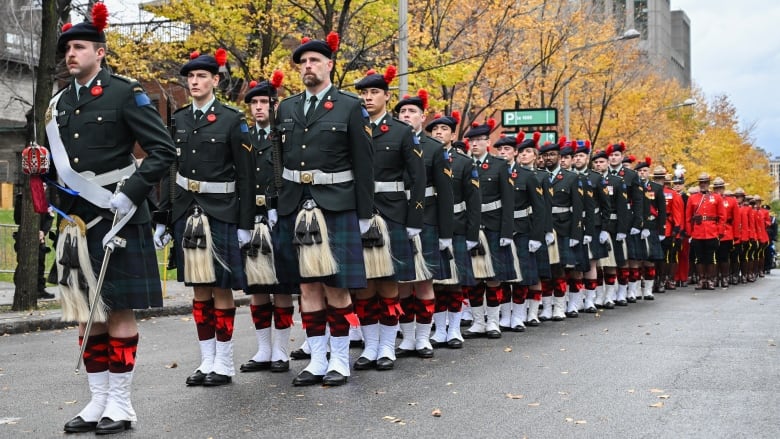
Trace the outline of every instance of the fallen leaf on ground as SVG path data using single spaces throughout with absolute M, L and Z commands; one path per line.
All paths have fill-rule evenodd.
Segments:
M 557 393 L 560 395 L 566 395 L 570 394 L 568 392 L 560 391 Z
M 750 297 L 750 300 L 758 300 L 758 298 L 754 296 Z
M 508 393 L 504 396 L 509 399 L 522 399 L 524 396 L 521 394 L 516 394 Z
M 184 317 L 180 318 L 181 321 L 185 321 L 186 322 L 191 320 L 191 318 L 189 317 Z
M 431 414 L 434 417 L 441 417 L 442 415 L 442 413 L 440 409 L 434 409 Z
M 649 407 L 656 408 L 660 408 L 664 406 L 664 403 L 662 402 L 658 402 L 654 404 L 650 404 Z
M 66 401 L 63 403 L 70 405 L 74 404 L 78 401 L 77 400 L 73 400 L 71 401 Z
M 538 402 L 534 402 L 536 403 L 529 403 L 528 406 L 531 407 L 536 407 L 540 406 L 540 403 Z
M 649 392 L 654 393 L 663 393 L 664 391 L 660 389 L 654 388 L 649 390 L 651 391 Z
M 446 384 L 447 386 L 451 386 L 455 383 L 449 382 L 447 382 Z
M 587 421 L 585 420 L 579 420 L 575 421 L 575 424 L 587 424 Z
M 568 417 L 564 419 L 566 420 L 564 421 L 568 422 L 572 422 L 575 420 L 572 418 Z
M 172 362 L 172 363 L 165 365 L 165 368 L 173 369 L 178 367 L 178 364 L 176 362 Z
M 566 371 L 562 371 L 561 374 L 567 374 L 570 372 Z
M 512 352 L 512 347 L 507 346 L 507 347 L 504 348 L 504 352 Z
M 415 402 L 409 402 L 408 405 L 411 406 L 415 406 L 419 403 Z
M 628 389 L 627 392 L 629 393 L 633 393 L 636 391 L 633 389 Z
M 670 397 L 670 395 L 666 394 L 662 395 L 659 395 L 658 398 L 661 399 L 669 399 Z

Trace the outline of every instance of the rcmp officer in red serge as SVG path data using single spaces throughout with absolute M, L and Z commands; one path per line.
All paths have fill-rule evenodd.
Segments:
M 721 196 L 709 190 L 710 180 L 709 174 L 703 173 L 698 176 L 699 192 L 694 194 L 690 195 L 686 207 L 686 232 L 691 238 L 691 249 L 696 254 L 695 266 L 699 279 L 696 289 L 714 290 L 717 277 L 716 256 L 719 243 L 719 238 L 723 236 L 724 211 Z
M 666 202 L 664 196 L 663 185 L 650 180 L 650 168 L 652 161 L 650 157 L 646 157 L 644 161 L 638 162 L 635 168 L 640 177 L 640 182 L 644 187 L 645 201 L 645 210 L 646 214 L 644 224 L 645 229 L 649 231 L 649 235 L 645 239 L 647 251 L 647 257 L 643 263 L 644 269 L 644 288 L 638 292 L 639 298 L 646 300 L 654 300 L 653 291 L 657 291 L 656 280 L 656 264 L 660 264 L 664 255 L 661 243 L 665 236 L 664 231 L 666 223 Z
M 735 220 L 738 215 L 738 208 L 736 199 L 732 196 L 726 196 L 725 189 L 726 184 L 723 178 L 717 176 L 713 182 L 713 191 L 717 194 L 721 196 L 724 216 L 723 221 L 723 235 L 719 240 L 719 245 L 717 253 L 717 258 L 719 277 L 719 281 L 716 281 L 716 286 L 723 288 L 728 288 L 730 282 L 731 258 L 734 253 L 733 250 L 735 238 L 734 228 Z
M 453 227 L 453 250 L 457 268 L 458 285 L 435 285 L 436 304 L 433 318 L 437 331 L 430 337 L 433 347 L 447 347 L 453 349 L 460 349 L 464 343 L 460 328 L 464 295 L 464 289 L 476 285 L 469 251 L 477 246 L 481 215 L 481 196 L 477 171 L 472 159 L 462 151 L 453 147 L 453 141 L 457 135 L 455 130 L 460 120 L 460 113 L 454 110 L 449 116 L 439 115 L 426 126 L 426 131 L 430 132 L 433 138 L 441 142 L 449 155 L 452 171 L 453 210 L 454 214 Z
M 348 290 L 366 288 L 367 283 L 360 235 L 368 231 L 374 205 L 374 183 L 373 160 L 373 150 L 368 115 L 357 96 L 338 90 L 331 82 L 330 76 L 334 66 L 333 55 L 338 50 L 339 36 L 332 31 L 325 40 L 303 40 L 291 57 L 299 68 L 305 91 L 287 98 L 280 103 L 277 115 L 283 142 L 283 184 L 278 205 L 280 250 L 278 267 L 285 267 L 277 273 L 280 282 L 300 282 L 302 323 L 306 331 L 311 354 L 310 363 L 294 378 L 293 385 L 300 386 L 322 384 L 336 386 L 345 384 L 350 374 L 349 353 L 349 327 L 358 325 Z M 326 358 L 329 341 L 331 354 L 330 359 Z M 330 340 L 326 334 L 326 323 L 330 331 Z
M 185 381 L 188 386 L 219 386 L 231 383 L 234 370 L 232 336 L 236 310 L 232 290 L 242 290 L 247 287 L 240 247 L 249 242 L 254 223 L 255 205 L 255 178 L 254 153 L 243 112 L 216 99 L 214 90 L 220 80 L 220 70 L 225 64 L 227 54 L 220 48 L 214 56 L 195 53 L 179 72 L 186 79 L 192 102 L 174 113 L 176 130 L 174 137 L 178 157 L 175 181 L 165 183 L 161 195 L 161 210 L 172 209 L 172 218 L 176 248 L 178 280 L 194 288 L 193 313 L 201 354 L 201 364 Z M 167 184 L 175 184 L 174 199 L 170 199 Z M 158 223 L 155 238 L 162 236 L 164 226 Z
M 283 285 L 276 283 L 256 283 L 255 276 L 250 276 L 254 268 L 249 264 L 266 265 L 266 268 L 258 267 L 258 279 L 263 279 L 262 270 L 273 269 L 275 260 L 261 255 L 279 253 L 278 239 L 273 228 L 278 219 L 276 209 L 278 200 L 274 180 L 272 156 L 270 105 L 276 104 L 277 92 L 283 79 L 282 71 L 275 71 L 270 81 L 250 82 L 250 88 L 244 98 L 244 102 L 249 104 L 250 112 L 255 121 L 255 125 L 249 129 L 249 137 L 252 143 L 255 156 L 255 235 L 247 250 L 246 267 L 248 281 L 247 294 L 251 294 L 250 312 L 255 329 L 258 346 L 256 354 L 239 368 L 241 372 L 250 372 L 268 370 L 272 372 L 284 372 L 289 370 L 288 346 L 293 317 L 292 293 L 298 293 L 297 286 Z M 272 242 L 264 242 L 264 230 L 261 224 L 266 225 L 272 229 L 267 236 Z M 264 280 L 270 281 L 275 271 L 266 275 Z M 263 250 L 262 245 L 270 247 Z
M 95 431 L 99 434 L 117 433 L 128 429 L 137 419 L 130 398 L 139 336 L 133 310 L 162 306 L 162 294 L 153 242 L 150 211 L 145 200 L 154 183 L 159 181 L 175 158 L 173 144 L 156 109 L 143 89 L 136 81 L 109 73 L 100 67 L 107 51 L 104 31 L 109 13 L 102 3 L 96 3 L 92 11 L 92 21 L 64 26 L 57 43 L 58 50 L 64 54 L 66 66 L 73 78 L 52 100 L 46 117 L 48 141 L 60 186 L 60 241 L 57 246 L 58 271 L 62 294 L 63 320 L 79 321 L 79 343 L 85 343 L 83 359 L 92 396 L 88 404 L 63 427 L 66 433 Z M 112 228 L 113 211 L 125 225 L 114 235 L 127 241 L 124 248 L 116 248 L 110 257 L 100 293 L 102 297 L 94 311 L 90 334 L 84 335 L 91 299 L 80 294 L 87 289 L 73 286 L 87 281 L 94 296 L 96 280 L 104 257 L 103 240 Z M 136 142 L 147 153 L 146 157 L 137 168 L 132 155 Z M 125 179 L 120 192 L 112 193 L 117 183 Z
M 666 207 L 666 221 L 663 227 L 663 238 L 661 242 L 664 255 L 662 260 L 658 264 L 658 291 L 663 293 L 667 289 L 674 290 L 675 288 L 673 277 L 676 270 L 676 266 L 679 247 L 678 240 L 683 227 L 684 205 L 681 196 L 671 188 L 671 175 L 667 174 L 666 169 L 662 166 L 657 166 L 653 172 L 653 180 L 657 183 L 663 185 L 663 195 Z
M 490 252 L 495 276 L 469 289 L 469 301 L 473 317 L 473 323 L 463 334 L 465 338 L 501 338 L 501 333 L 499 326 L 499 311 L 501 299 L 501 282 L 511 281 L 517 278 L 513 264 L 512 250 L 514 193 L 508 169 L 510 164 L 503 158 L 491 156 L 488 152 L 490 141 L 489 136 L 496 124 L 494 119 L 488 119 L 485 124 L 473 123 L 471 128 L 464 135 L 469 141 L 479 176 L 479 182 L 482 199 L 481 222 Z
M 428 136 L 421 130 L 428 104 L 427 91 L 421 89 L 416 96 L 405 96 L 393 107 L 399 119 L 411 126 L 412 131 L 418 138 L 423 151 L 426 173 L 425 202 L 422 231 L 419 233 L 424 260 L 431 273 L 431 279 L 418 279 L 413 283 L 404 283 L 398 286 L 403 314 L 399 320 L 404 339 L 396 350 L 397 357 L 415 355 L 422 358 L 429 358 L 433 356 L 433 349 L 429 339 L 431 330 L 435 299 L 433 288 L 433 279 L 447 279 L 451 277 L 450 262 L 447 256 L 452 256 L 453 214 L 453 193 L 451 179 L 452 172 L 448 153 L 439 141 Z M 417 231 L 409 230 L 410 240 Z
M 378 246 L 390 244 L 393 275 L 368 279 L 368 288 L 355 291 L 355 310 L 359 318 L 364 342 L 364 350 L 354 364 L 356 370 L 372 369 L 389 370 L 394 367 L 395 355 L 395 343 L 401 311 L 398 287 L 398 281 L 413 281 L 415 277 L 414 255 L 408 238 L 409 230 L 420 231 L 423 226 L 424 200 L 426 179 L 423 152 L 416 137 L 407 125 L 386 112 L 390 97 L 389 86 L 395 76 L 396 68 L 390 65 L 382 75 L 371 70 L 356 84 L 368 112 L 371 123 L 374 151 L 374 205 L 380 218 L 384 221 L 390 242 Z M 375 246 L 377 239 L 384 240 L 375 224 L 376 231 L 371 239 L 364 240 L 364 246 Z M 405 191 L 409 193 L 408 200 Z

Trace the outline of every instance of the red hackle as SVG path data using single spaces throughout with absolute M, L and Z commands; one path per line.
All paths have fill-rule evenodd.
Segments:
M 98 32 L 98 33 L 102 33 L 107 25 L 108 16 L 108 12 L 107 8 L 103 2 L 97 2 L 93 7 L 91 13 L 92 19 L 92 23 Z

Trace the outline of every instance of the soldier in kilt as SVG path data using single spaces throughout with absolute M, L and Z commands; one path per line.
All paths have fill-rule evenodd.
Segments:
M 432 358 L 434 349 L 429 341 L 435 307 L 435 297 L 433 287 L 433 280 L 450 279 L 450 258 L 452 258 L 453 208 L 452 172 L 449 154 L 438 140 L 433 139 L 421 131 L 428 103 L 428 96 L 426 90 L 419 90 L 417 96 L 405 96 L 393 107 L 399 119 L 411 126 L 412 131 L 418 139 L 423 151 L 426 178 L 423 226 L 419 236 L 425 263 L 430 271 L 430 278 L 426 279 L 417 278 L 414 282 L 404 283 L 398 286 L 403 314 L 399 320 L 403 341 L 395 351 L 398 357 L 415 355 L 422 358 Z
M 533 171 L 534 176 L 542 189 L 544 204 L 544 210 L 534 214 L 534 219 L 538 218 L 544 225 L 544 244 L 531 255 L 536 261 L 537 273 L 540 281 L 530 286 L 527 296 L 528 310 L 525 325 L 533 327 L 540 325 L 539 308 L 543 301 L 543 291 L 551 285 L 551 267 L 549 259 L 548 247 L 555 242 L 551 209 L 551 186 L 548 174 L 544 167 L 544 160 L 540 151 L 539 139 L 542 133 L 534 132 L 531 138 L 525 139 L 518 148 L 518 162 L 521 166 Z
M 640 184 L 638 175 L 635 171 L 625 166 L 623 162 L 625 155 L 626 145 L 622 142 L 607 146 L 607 151 L 611 175 L 619 177 L 625 185 L 628 198 L 628 205 L 632 219 L 628 235 L 626 236 L 627 262 L 618 269 L 618 287 L 616 305 L 625 307 L 630 302 L 634 302 L 640 279 L 640 264 L 646 257 L 646 247 L 643 238 L 649 235 L 649 229 L 644 229 L 645 208 L 644 197 L 644 186 Z
M 220 80 L 220 70 L 224 71 L 227 54 L 220 48 L 213 56 L 193 53 L 190 60 L 179 71 L 186 79 L 192 102 L 174 112 L 176 131 L 174 138 L 178 156 L 176 176 L 163 181 L 160 210 L 171 209 L 174 240 L 182 245 L 175 245 L 179 281 L 193 288 L 193 316 L 196 326 L 201 356 L 201 363 L 185 381 L 188 386 L 218 386 L 229 384 L 235 374 L 232 336 L 236 310 L 232 290 L 242 290 L 247 287 L 240 247 L 249 242 L 254 224 L 255 202 L 255 163 L 253 147 L 248 135 L 249 130 L 242 110 L 220 103 L 214 91 Z M 168 190 L 169 185 L 175 185 L 175 191 Z M 157 234 L 164 232 L 158 224 Z
M 355 85 L 365 105 L 371 122 L 374 151 L 374 203 L 377 213 L 386 224 L 390 242 L 382 245 L 391 245 L 393 275 L 369 279 L 367 288 L 355 291 L 355 310 L 359 318 L 365 348 L 354 364 L 356 370 L 374 369 L 381 370 L 392 370 L 396 359 L 395 344 L 401 308 L 399 300 L 398 282 L 415 280 L 414 256 L 409 237 L 419 233 L 423 226 L 424 201 L 426 177 L 422 150 L 417 139 L 408 125 L 393 117 L 387 111 L 387 104 L 391 96 L 389 86 L 395 75 L 395 66 L 389 66 L 384 75 L 371 71 Z M 364 240 L 364 245 L 373 246 L 377 243 L 376 238 Z
M 460 330 L 464 293 L 467 289 L 477 284 L 472 267 L 470 251 L 477 247 L 481 216 L 481 196 L 477 171 L 473 161 L 466 153 L 452 146 L 456 128 L 460 120 L 460 114 L 454 110 L 450 116 L 439 115 L 426 126 L 426 131 L 430 132 L 433 138 L 441 142 L 444 148 L 449 154 L 452 171 L 453 211 L 453 249 L 457 271 L 457 284 L 434 284 L 434 290 L 436 302 L 433 318 L 436 331 L 431 337 L 431 343 L 434 348 L 445 346 L 452 349 L 463 348 L 463 338 Z
M 299 68 L 305 91 L 287 98 L 280 103 L 277 116 L 283 143 L 283 182 L 278 209 L 279 218 L 280 266 L 285 268 L 276 273 L 281 283 L 301 283 L 301 315 L 311 353 L 310 363 L 292 380 L 295 386 L 319 385 L 336 386 L 345 384 L 350 374 L 349 355 L 349 327 L 358 325 L 348 290 L 367 287 L 361 240 L 361 235 L 369 230 L 374 204 L 374 167 L 364 165 L 373 162 L 373 150 L 367 112 L 356 95 L 341 91 L 332 85 L 330 76 L 334 66 L 333 54 L 338 50 L 339 36 L 332 32 L 325 40 L 304 40 L 293 52 L 292 59 Z M 330 339 L 326 334 L 326 324 L 330 332 Z M 327 359 L 328 345 L 332 354 Z
M 262 258 L 262 254 L 278 254 L 280 250 L 277 230 L 273 229 L 278 219 L 277 213 L 278 189 L 274 186 L 273 151 L 270 138 L 271 130 L 270 108 L 273 104 L 276 109 L 277 101 L 277 91 L 282 79 L 281 72 L 274 72 L 272 81 L 250 82 L 250 87 L 243 101 L 249 105 L 250 113 L 256 124 L 248 131 L 255 155 L 255 234 L 252 243 L 244 248 L 248 279 L 246 293 L 250 295 L 250 314 L 255 330 L 258 346 L 258 350 L 250 360 L 240 366 L 240 372 L 270 371 L 278 373 L 289 371 L 288 347 L 293 318 L 293 309 L 292 294 L 297 292 L 297 285 L 270 283 L 253 283 L 249 276 L 249 264 L 268 264 L 276 273 L 275 259 Z M 270 243 L 262 242 L 263 236 L 258 236 L 265 227 L 269 228 Z M 262 249 L 260 245 L 271 245 L 268 249 Z
M 663 259 L 662 239 L 666 222 L 666 204 L 663 191 L 663 185 L 649 180 L 650 172 L 651 158 L 647 156 L 644 161 L 639 162 L 635 168 L 639 175 L 641 183 L 644 187 L 646 214 L 644 224 L 645 228 L 649 233 L 645 239 L 647 251 L 647 257 L 643 264 L 643 287 L 638 293 L 638 299 L 654 300 L 653 292 L 656 291 L 656 264 L 660 263 Z
M 56 174 L 51 180 L 60 180 L 60 210 L 70 216 L 58 218 L 60 230 L 74 220 L 80 224 L 78 238 L 84 247 L 71 247 L 69 239 L 57 245 L 58 281 L 66 284 L 71 276 L 85 277 L 89 270 L 97 279 L 106 251 L 102 241 L 112 227 L 112 218 L 127 222 L 115 235 L 126 240 L 125 248 L 117 247 L 109 259 L 102 289 L 91 293 L 101 295 L 100 309 L 91 309 L 94 319 L 89 334 L 85 333 L 91 303 L 89 291 L 75 291 L 74 299 L 82 305 L 82 312 L 72 316 L 78 322 L 79 345 L 85 344 L 83 358 L 91 395 L 89 403 L 63 427 L 66 433 L 94 431 L 99 434 L 118 433 L 130 428 L 137 419 L 130 398 L 139 334 L 133 310 L 162 306 L 162 292 L 153 242 L 150 211 L 145 198 L 175 159 L 173 144 L 155 107 L 142 87 L 135 80 L 115 75 L 101 68 L 107 50 L 104 29 L 109 11 L 100 2 L 92 9 L 92 21 L 64 26 L 57 42 L 57 50 L 64 55 L 66 66 L 72 78 L 52 99 L 46 118 L 49 147 Z M 79 250 L 80 258 L 66 273 L 63 257 Z M 136 142 L 147 156 L 137 168 L 132 155 Z M 80 182 L 73 179 L 76 172 L 95 176 Z M 62 287 L 63 319 L 67 318 L 65 287 Z M 121 191 L 115 192 L 116 184 L 123 180 Z
M 512 213 L 514 204 L 513 183 L 509 177 L 509 164 L 504 158 L 492 156 L 488 152 L 490 141 L 489 136 L 495 125 L 495 120 L 489 118 L 486 123 L 481 125 L 475 122 L 465 135 L 471 146 L 471 153 L 477 166 L 481 196 L 481 221 L 484 234 L 487 241 L 495 275 L 491 278 L 481 279 L 478 285 L 469 289 L 469 301 L 474 322 L 463 334 L 464 338 L 501 338 L 501 333 L 499 326 L 499 310 L 501 299 L 501 283 L 517 279 L 517 274 L 514 269 L 512 249 L 513 223 Z
M 561 168 L 560 164 L 561 150 L 567 143 L 565 137 L 561 137 L 558 143 L 547 143 L 540 149 L 545 161 L 545 166 L 550 184 L 552 222 L 556 237 L 556 243 L 560 258 L 559 263 L 551 264 L 552 272 L 552 281 L 547 286 L 543 285 L 543 308 L 540 320 L 549 320 L 560 321 L 565 319 L 565 303 L 568 286 L 567 278 L 574 278 L 568 274 L 576 270 L 578 262 L 577 254 L 583 238 L 582 218 L 584 189 L 581 181 L 577 174 Z

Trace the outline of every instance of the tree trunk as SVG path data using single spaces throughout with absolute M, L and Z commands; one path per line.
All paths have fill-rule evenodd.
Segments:
M 40 217 L 33 209 L 31 194 L 29 188 L 29 178 L 26 174 L 21 176 L 22 187 L 21 220 L 18 233 L 18 246 L 17 261 L 19 269 L 15 281 L 15 290 L 12 310 L 19 311 L 37 308 L 38 287 L 37 282 L 38 275 L 39 229 Z M 58 15 L 57 0 L 42 0 L 41 42 L 38 69 L 34 70 L 36 83 L 34 100 L 35 112 L 35 120 L 31 122 L 36 125 L 38 138 L 29 140 L 42 143 L 45 136 L 45 114 L 53 87 L 53 80 L 56 52 L 57 27 Z

